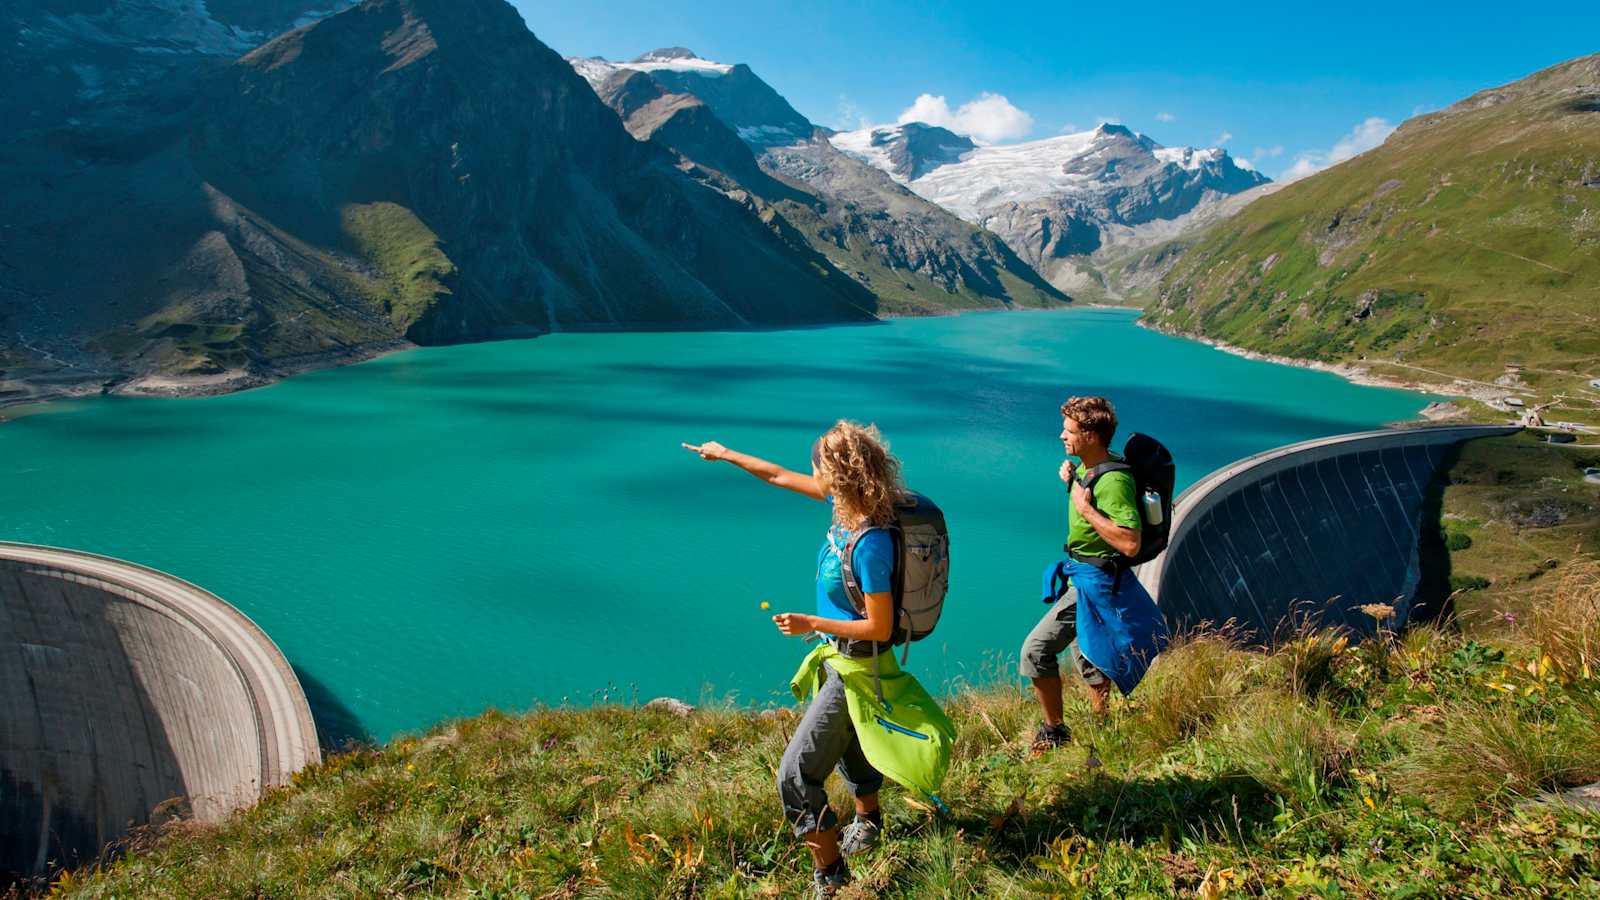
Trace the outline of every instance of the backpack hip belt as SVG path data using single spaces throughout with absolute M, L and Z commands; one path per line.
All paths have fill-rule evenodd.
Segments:
M 1067 554 L 1069 558 L 1077 562 L 1090 565 L 1112 576 L 1113 581 L 1112 594 L 1120 592 L 1121 580 L 1124 573 L 1131 571 L 1132 567 L 1127 558 L 1120 555 L 1110 558 L 1094 556 L 1081 555 L 1071 550 L 1064 544 L 1063 549 Z

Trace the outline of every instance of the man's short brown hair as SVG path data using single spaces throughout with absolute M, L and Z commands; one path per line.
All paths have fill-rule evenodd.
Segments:
M 1068 399 L 1061 407 L 1062 416 L 1071 420 L 1082 429 L 1097 435 L 1103 444 L 1109 446 L 1114 436 L 1117 426 L 1117 421 L 1113 405 L 1103 396 L 1075 396 Z

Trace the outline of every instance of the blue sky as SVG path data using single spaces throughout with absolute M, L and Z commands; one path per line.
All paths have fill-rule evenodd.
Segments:
M 924 94 L 931 96 L 920 107 L 1006 143 L 1090 128 L 1103 119 L 1118 120 L 1166 145 L 1224 146 L 1270 176 L 1308 170 L 1369 146 L 1406 118 L 1573 57 L 1600 52 L 1600 12 L 1594 3 L 1554 2 L 1421 4 L 1149 3 L 978 3 L 818 0 L 804 4 L 735 2 L 666 3 L 644 0 L 583 3 L 512 0 L 537 36 L 563 55 L 596 55 L 625 60 L 655 47 L 679 45 L 720 62 L 745 62 L 812 121 L 838 128 L 895 121 Z M 987 94 L 1006 98 L 967 107 Z

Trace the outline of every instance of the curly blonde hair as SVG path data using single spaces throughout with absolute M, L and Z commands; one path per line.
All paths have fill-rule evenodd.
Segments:
M 895 506 L 906 494 L 900 475 L 900 463 L 889 451 L 888 443 L 875 426 L 840 420 L 813 445 L 812 458 L 822 490 L 833 497 L 835 521 L 846 528 L 856 529 L 865 525 L 884 526 L 893 521 Z

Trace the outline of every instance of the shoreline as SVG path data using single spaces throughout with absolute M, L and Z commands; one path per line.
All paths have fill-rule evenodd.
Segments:
M 192 376 L 151 374 L 113 379 L 88 379 L 78 382 L 66 382 L 43 389 L 28 385 L 36 391 L 20 397 L 0 397 L 0 423 L 42 412 L 55 402 L 102 396 L 176 399 L 221 396 L 267 387 L 293 377 L 311 372 L 347 366 L 414 349 L 419 346 L 404 338 L 287 357 L 272 361 L 264 371 L 233 369 L 218 373 Z
M 1368 366 L 1358 363 L 1331 363 L 1256 351 L 1209 337 L 1148 324 L 1141 319 L 1135 321 L 1136 326 L 1167 336 L 1197 342 L 1234 356 L 1254 360 L 1333 374 L 1354 385 L 1407 391 L 1447 398 L 1444 402 L 1435 401 L 1418 413 L 1418 419 L 1432 422 L 1452 420 L 1467 415 L 1467 411 L 1449 401 L 1472 400 L 1486 405 L 1510 393 L 1527 393 L 1514 387 L 1498 386 L 1461 377 L 1440 373 L 1440 377 L 1449 381 L 1422 381 L 1375 375 Z
M 111 380 L 87 379 L 81 382 L 67 382 L 42 389 L 20 382 L 34 391 L 26 396 L 0 397 L 0 423 L 41 412 L 54 402 L 100 396 L 141 397 L 174 399 L 219 396 L 262 388 L 310 372 L 356 364 L 421 347 L 404 338 L 353 347 L 289 357 L 273 361 L 265 371 L 233 370 L 200 376 L 144 375 Z M 1073 302 L 1057 308 L 1004 310 L 1000 309 L 953 310 L 935 315 L 891 314 L 878 317 L 876 321 L 957 316 L 980 313 L 1031 312 L 1101 309 L 1141 312 L 1134 325 L 1166 336 L 1196 342 L 1242 358 L 1334 374 L 1355 385 L 1392 389 L 1486 402 L 1515 390 L 1453 377 L 1448 384 L 1374 375 L 1367 366 L 1354 363 L 1330 363 L 1256 351 L 1204 336 L 1145 323 L 1141 308 L 1116 304 Z M 1439 421 L 1457 418 L 1466 412 L 1447 403 L 1434 403 L 1418 413 L 1418 420 Z

